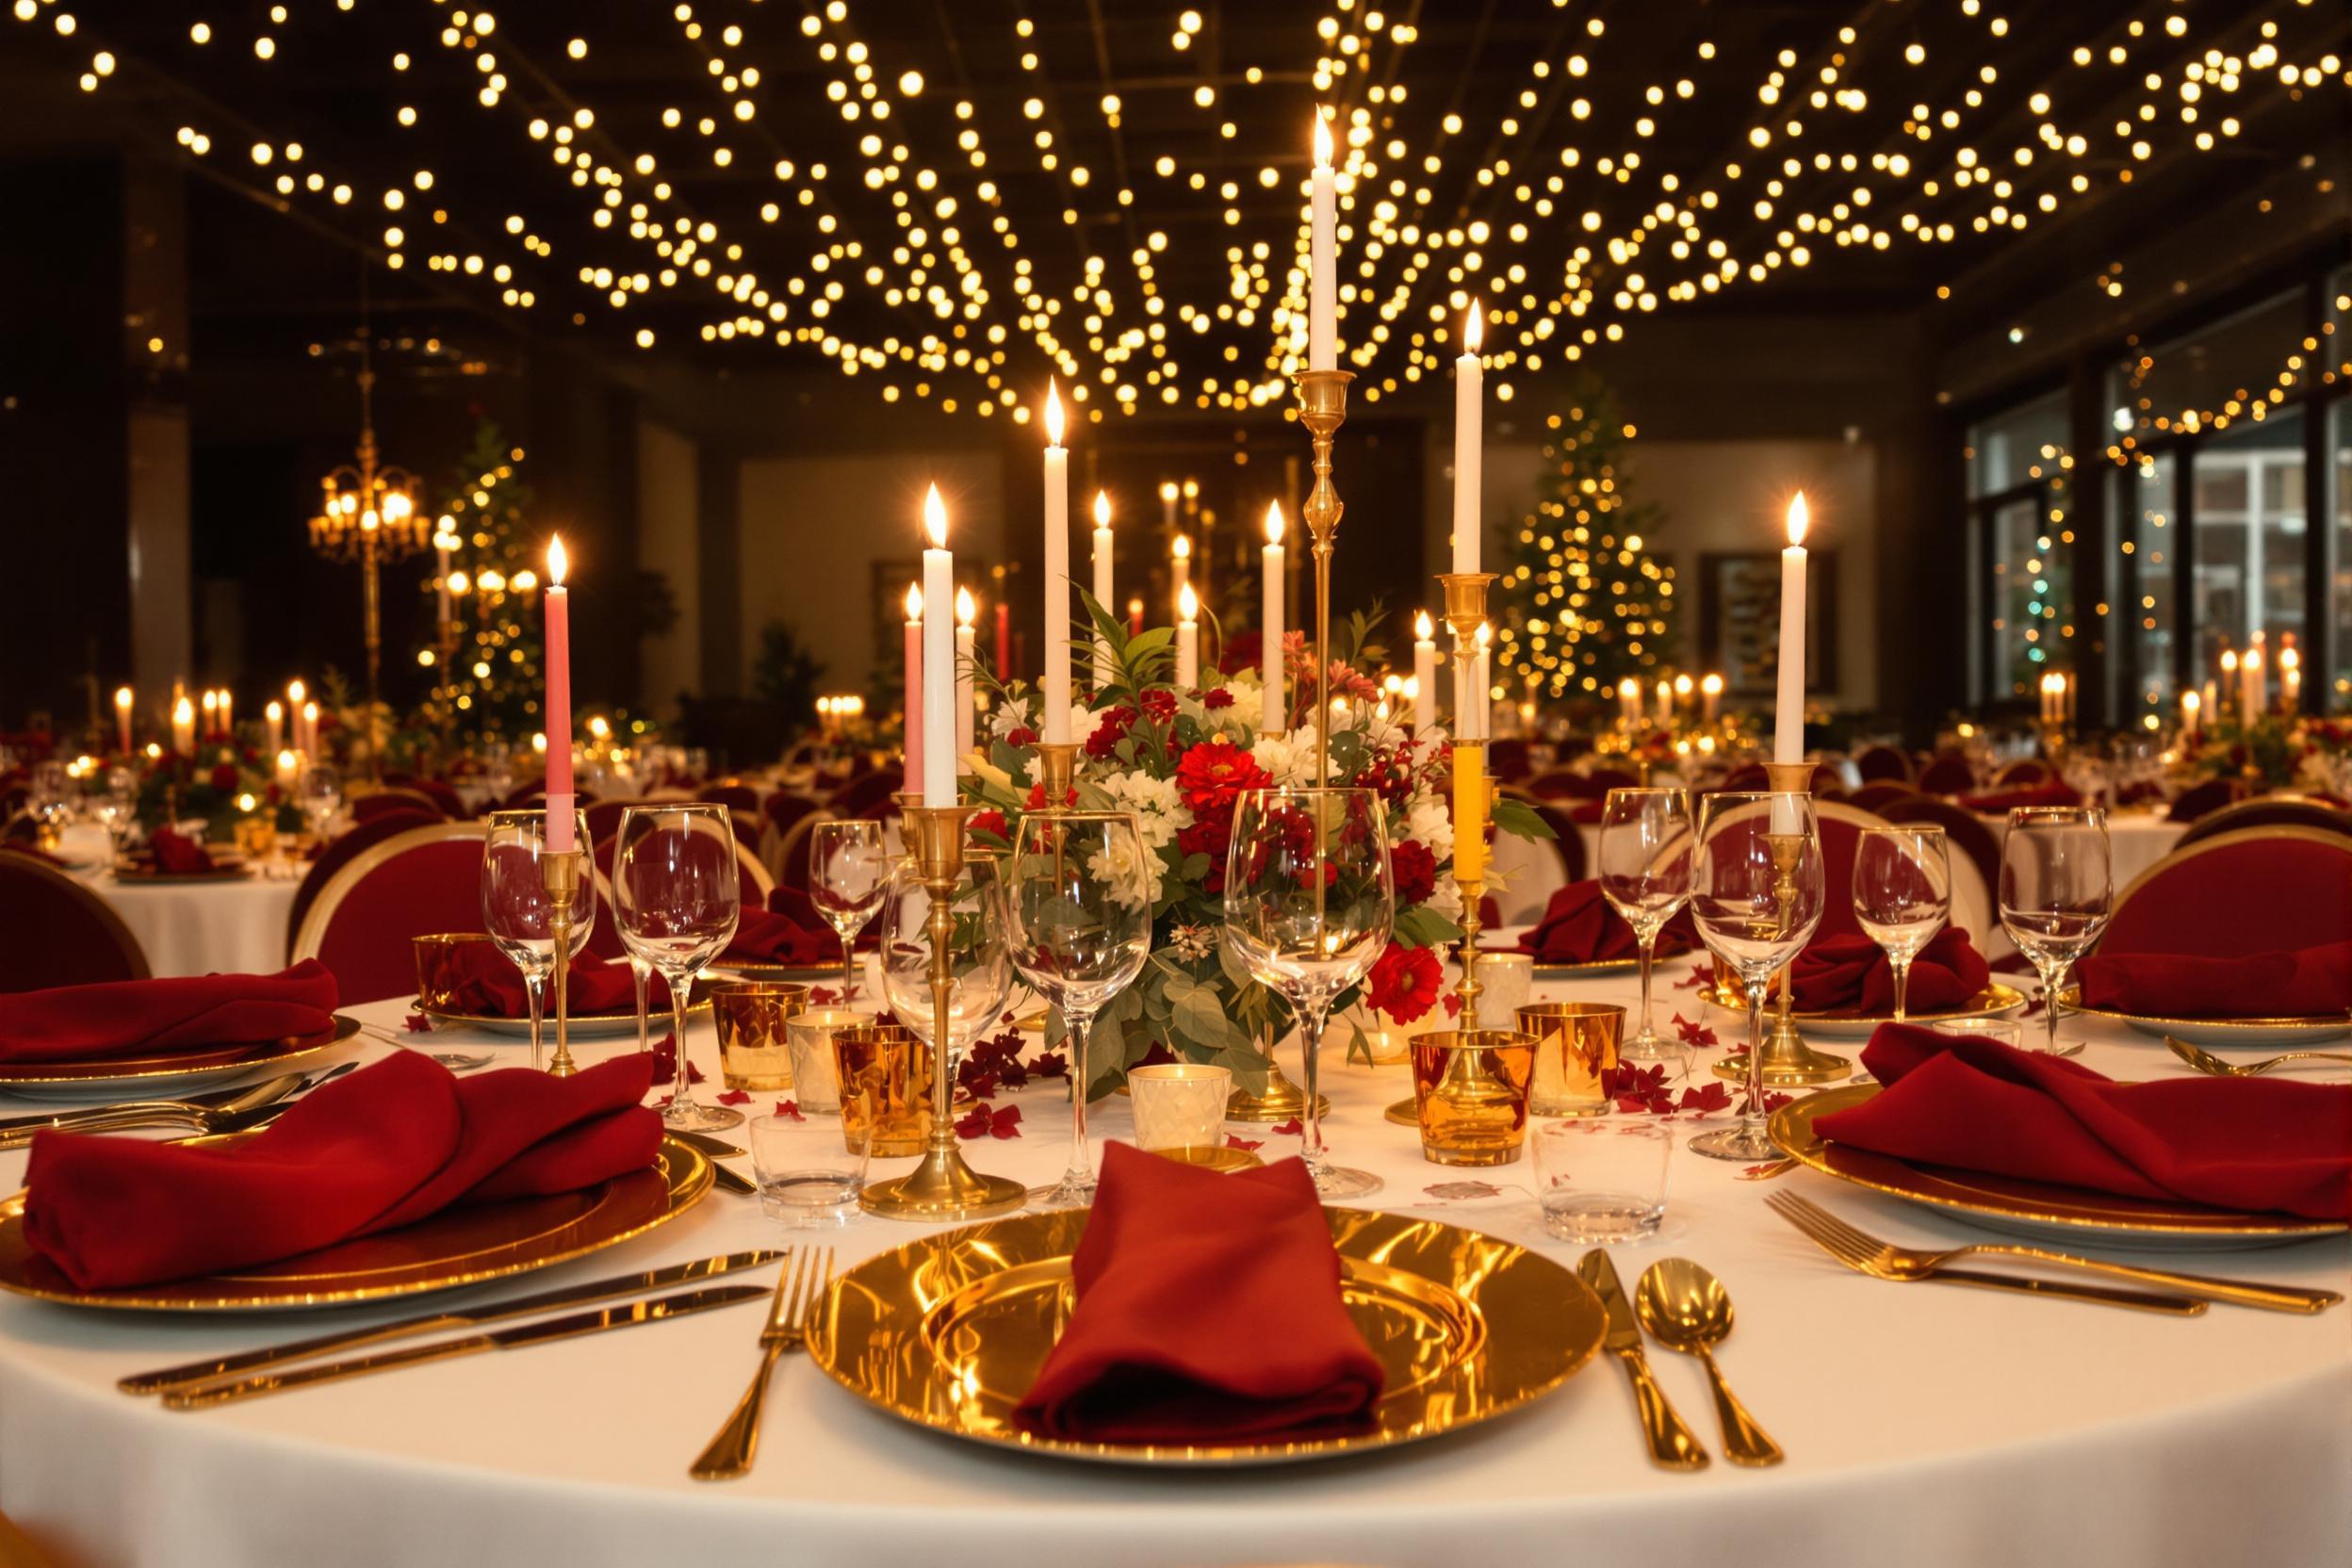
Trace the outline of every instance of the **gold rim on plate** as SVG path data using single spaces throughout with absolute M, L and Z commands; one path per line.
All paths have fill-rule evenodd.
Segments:
M 464 1014 L 433 1008 L 416 1000 L 416 1009 L 433 1021 L 435 1027 L 468 1028 L 527 1039 L 530 1032 L 530 1018 Z M 637 1016 L 633 1005 L 622 1011 L 569 1014 L 568 1027 L 577 1037 L 610 1037 L 634 1029 Z M 648 1027 L 667 1032 L 671 1009 L 663 1004 L 648 1006 Z M 711 1004 L 708 996 L 689 1004 L 685 1015 L 691 1019 L 708 1015 Z M 552 1042 L 555 1021 L 551 1011 L 543 1020 L 544 1039 Z
M 337 1013 L 332 1029 L 317 1035 L 177 1054 L 71 1062 L 18 1063 L 0 1070 L 0 1087 L 38 1090 L 97 1088 L 163 1080 L 194 1082 L 278 1069 L 305 1060 L 356 1035 L 362 1027 L 356 1019 Z
M 2028 999 L 2020 990 L 1997 980 L 1976 994 L 1961 1008 L 1926 1012 L 1911 1011 L 1904 1021 L 1928 1027 L 1936 1023 L 2001 1016 L 2027 1004 Z M 1818 1027 L 1850 1027 L 1857 1031 L 1894 1021 L 1892 1012 L 1867 1014 L 1841 1010 L 1811 1011 L 1797 1009 L 1790 1014 L 1795 1023 Z M 1711 984 L 1699 988 L 1699 999 L 1713 1008 L 1744 1016 L 1749 1009 L 1745 998 Z M 1774 1004 L 1767 1002 L 1768 1014 Z
M 1262 1167 L 1266 1162 L 1252 1151 L 1223 1146 L 1165 1148 L 1146 1151 L 1176 1163 L 1217 1171 L 1231 1172 Z
M 1598 1298 L 1568 1268 L 1518 1244 L 1420 1217 L 1327 1206 L 1349 1312 L 1386 1373 L 1385 1393 L 1364 1428 L 1227 1445 L 1160 1446 L 1053 1439 L 1018 1429 L 1012 1417 L 1070 1314 L 1070 1262 L 1088 1212 L 1026 1214 L 921 1239 L 867 1260 L 836 1281 L 806 1342 L 810 1360 L 853 1394 L 888 1413 L 930 1429 L 988 1446 L 1085 1461 L 1157 1465 L 1231 1465 L 1294 1462 L 1361 1452 L 1454 1431 L 1519 1407 L 1560 1386 L 1597 1353 L 1607 1321 Z
M 0 1200 L 0 1291 L 84 1307 L 208 1313 L 291 1310 L 381 1300 L 465 1286 L 566 1262 L 617 1244 L 676 1217 L 708 1192 L 714 1177 L 710 1160 L 688 1145 L 665 1135 L 654 1166 L 615 1178 L 585 1191 L 454 1207 L 400 1229 L 227 1274 L 112 1290 L 82 1291 L 30 1250 L 24 1233 L 24 1191 Z M 188 1140 L 204 1146 L 253 1135 Z
M 2325 1038 L 2352 1032 L 2352 1013 L 2270 1018 L 2180 1018 L 2129 1013 L 2117 1010 L 2088 1007 L 2080 1004 L 2080 987 L 2071 987 L 2059 992 L 2059 1003 L 2065 1013 L 2117 1021 L 2150 1035 L 2201 1033 L 2213 1040 L 2226 1040 L 2234 1033 L 2248 1037 L 2246 1043 L 2268 1043 L 2284 1035 L 2311 1038 Z
M 2034 1225 L 2118 1236 L 2234 1238 L 2289 1240 L 2345 1232 L 2346 1224 L 2281 1214 L 2259 1214 L 2219 1210 L 2177 1200 L 2146 1200 L 1950 1168 L 1926 1166 L 1825 1139 L 1814 1130 L 1816 1119 L 1857 1106 L 1882 1091 L 1880 1085 L 1848 1085 L 1817 1092 L 1780 1107 L 1770 1116 L 1769 1134 L 1786 1154 L 1813 1169 L 1855 1185 L 2000 1226 Z

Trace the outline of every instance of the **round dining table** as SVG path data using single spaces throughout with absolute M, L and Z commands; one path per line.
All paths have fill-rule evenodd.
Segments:
M 158 977 L 224 973 L 270 973 L 284 968 L 287 960 L 288 923 L 302 867 L 274 861 L 253 865 L 246 875 L 214 880 L 142 882 L 122 880 L 103 867 L 75 874 L 118 915 L 144 952 L 152 974 Z
M 1715 1413 L 1698 1364 L 1652 1342 L 1648 1356 L 1665 1391 L 1717 1459 L 1695 1474 L 1651 1466 L 1625 1375 L 1606 1354 L 1523 1410 L 1415 1446 L 1290 1466 L 1218 1469 L 1086 1464 L 969 1445 L 900 1423 L 789 1355 L 773 1380 L 756 1469 L 740 1481 L 699 1483 L 687 1471 L 753 1374 L 764 1309 L 755 1306 L 181 1413 L 116 1391 L 115 1380 L 145 1369 L 416 1313 L 416 1300 L 331 1313 L 234 1316 L 112 1312 L 0 1298 L 0 1509 L 64 1563 L 114 1564 L 558 1562 L 578 1567 L 778 1560 L 818 1568 L 1029 1568 L 1040 1561 L 1162 1565 L 1728 1562 L 1746 1568 L 2064 1562 L 2069 1568 L 2343 1562 L 2352 1528 L 2352 1307 L 2303 1317 L 2225 1306 L 2187 1318 L 1935 1283 L 1889 1283 L 1850 1272 L 1765 1207 L 1768 1193 L 1799 1192 L 1884 1239 L 1927 1247 L 2001 1238 L 1805 1168 L 1769 1179 L 1676 1149 L 1663 1232 L 1615 1250 L 1627 1287 L 1657 1258 L 1696 1259 L 1722 1279 L 1738 1315 L 1720 1357 L 1727 1378 L 1788 1458 L 1767 1470 L 1723 1462 Z M 1408 1088 L 1402 1069 L 1342 1064 L 1334 1048 L 1322 1074 L 1333 1153 L 1386 1184 L 1363 1203 L 1494 1233 L 1572 1266 L 1584 1250 L 1542 1230 L 1525 1164 L 1471 1171 L 1425 1163 L 1413 1134 L 1380 1114 Z M 834 1232 L 787 1230 L 750 1197 L 714 1191 L 673 1222 L 592 1257 L 451 1298 L 481 1301 L 756 1246 L 826 1245 L 844 1267 L 929 1230 L 861 1215 Z M 978 1168 L 1041 1184 L 1064 1167 L 1070 1122 L 1060 1085 L 1037 1080 L 998 1102 L 1021 1106 L 1020 1136 L 964 1145 Z M 2164 1266 L 2341 1291 L 2352 1288 L 2352 1247 L 2340 1235 L 2260 1250 L 2167 1253 Z M 2083 1065 L 2135 1080 L 2186 1072 L 2158 1043 L 2099 1020 L 2069 1019 Z M 465 1032 L 404 1035 L 397 1001 L 350 1009 L 407 1043 L 528 1060 L 524 1044 Z M 1627 973 L 1537 988 L 1537 994 L 1633 1004 Z M 1659 1014 L 1698 1014 L 1679 959 L 1662 968 Z M 1091 1119 L 1099 1138 L 1131 1136 L 1126 1098 L 1108 1097 Z M 1295 1135 L 1229 1123 L 1271 1159 L 1296 1151 Z M 718 1092 L 714 1037 L 699 1022 L 686 1043 Z M 1732 1041 L 1736 1021 L 1711 1010 L 1694 1021 Z M 626 1040 L 574 1047 L 590 1060 L 634 1046 Z M 16 1186 L 24 1156 L 0 1153 L 0 1180 Z M 363 1036 L 362 1057 L 397 1048 Z

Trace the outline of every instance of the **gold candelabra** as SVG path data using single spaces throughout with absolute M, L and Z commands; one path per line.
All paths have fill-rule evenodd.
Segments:
M 381 466 L 372 421 L 373 372 L 367 363 L 365 342 L 358 380 L 362 403 L 362 425 L 353 464 L 337 466 L 322 479 L 323 504 L 307 527 L 313 550 L 333 561 L 356 562 L 362 570 L 368 706 L 368 735 L 371 765 L 381 766 L 377 719 L 382 644 L 380 566 L 426 547 L 433 526 L 416 510 L 416 478 L 398 466 Z
M 1317 787 L 1329 787 L 1329 684 L 1330 565 L 1344 508 L 1332 480 L 1335 433 L 1345 421 L 1350 372 L 1336 370 L 1301 370 L 1294 376 L 1301 423 L 1308 429 L 1312 444 L 1315 482 L 1300 514 L 1310 531 L 1315 566 L 1315 677 Z
M 1805 1041 L 1794 1021 L 1790 966 L 1783 966 L 1777 977 L 1777 999 L 1770 1028 L 1766 1031 L 1760 1059 L 1761 1083 L 1775 1087 L 1812 1086 L 1844 1079 L 1853 1072 L 1852 1060 L 1814 1050 Z M 1776 899 L 1784 922 L 1789 919 L 1795 897 L 1795 874 L 1805 844 L 1802 834 L 1766 834 L 1767 849 L 1774 864 Z M 1765 763 L 1769 789 L 1776 792 L 1809 795 L 1812 763 Z M 1735 1055 L 1715 1064 L 1716 1075 L 1729 1080 L 1745 1080 L 1748 1064 Z
M 865 1211 L 889 1218 L 918 1222 L 960 1221 L 1008 1213 L 1024 1204 L 1028 1191 L 1022 1184 L 973 1171 L 960 1152 L 953 1114 L 954 1078 L 951 1049 L 954 977 L 952 959 L 955 901 L 964 866 L 966 827 L 973 807 L 919 807 L 906 813 L 913 859 L 929 896 L 930 979 L 932 1008 L 932 1117 L 926 1149 L 917 1168 L 906 1175 L 866 1187 L 858 1201 Z
M 568 982 L 574 903 L 586 853 L 576 849 L 568 852 L 543 851 L 539 859 L 543 885 L 548 900 L 547 920 L 553 944 L 553 998 L 556 1050 L 547 1070 L 558 1077 L 575 1075 L 580 1069 L 568 1051 Z M 681 1057 L 678 1070 L 682 1078 L 687 1070 L 682 1059 L 683 1042 L 679 1042 Z

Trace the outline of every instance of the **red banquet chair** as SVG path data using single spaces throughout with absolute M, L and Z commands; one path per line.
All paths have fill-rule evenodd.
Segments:
M 1865 784 L 1886 781 L 1907 784 L 1912 780 L 1914 770 L 1910 758 L 1898 748 L 1889 745 L 1878 744 L 1866 747 L 1854 760 L 1856 771 Z
M 2000 882 L 2001 841 L 1993 828 L 1980 816 L 1954 802 L 1915 794 L 1870 808 L 1891 825 L 1936 826 L 1944 829 L 1950 850 L 1965 856 L 1976 866 L 1987 890 L 1997 890 Z
M 2293 825 L 2246 828 L 2177 849 L 2146 871 L 2116 897 L 2113 917 L 2096 950 L 2104 955 L 2181 953 L 2226 958 L 2352 940 L 2352 839 L 2328 831 Z
M 325 845 L 298 887 L 289 910 L 286 927 L 286 949 L 290 954 L 305 915 L 333 876 L 365 850 L 416 828 L 436 825 L 442 818 L 418 807 L 398 811 L 384 811 L 362 821 Z
M 779 790 L 770 794 L 762 805 L 761 813 L 766 823 L 777 833 L 786 833 L 803 817 L 822 809 L 820 803 L 813 798 L 789 791 Z
M 1918 797 L 1918 792 L 1907 783 L 1897 780 L 1884 779 L 1867 783 L 1849 796 L 1848 803 L 1859 808 L 1884 815 L 1883 808 Z
M 2298 826 L 2352 837 L 2352 813 L 2312 796 L 2289 793 L 2262 795 L 2225 806 L 2198 818 L 2174 845 L 2175 850 L 2230 832 L 2262 826 Z
M 417 935 L 482 930 L 482 865 L 486 824 L 441 822 L 413 828 L 365 849 L 328 879 L 300 925 L 290 956 L 293 962 L 315 956 L 335 973 L 343 1003 L 353 1004 L 413 994 L 416 978 L 411 939 Z
M 0 991 L 14 992 L 55 987 L 147 978 L 152 972 L 139 943 L 103 899 L 74 877 L 28 854 L 0 852 Z
M 858 779 L 842 790 L 834 799 L 830 808 L 835 816 L 843 818 L 863 817 L 885 819 L 898 814 L 893 796 L 901 787 L 902 776 L 889 772 L 876 772 Z
M 351 803 L 351 814 L 354 823 L 365 823 L 382 815 L 400 813 L 417 813 L 437 820 L 446 816 L 441 808 L 431 796 L 416 789 L 398 786 L 387 786 L 353 799 Z
M 1955 795 L 1969 792 L 1976 788 L 1973 769 L 1964 757 L 1943 753 L 1930 760 L 1919 772 L 1915 787 L 1920 793 L 1930 795 Z
M 2205 780 L 2185 791 L 2173 801 L 2167 820 L 2172 822 L 2192 823 L 2238 802 L 2244 794 L 2243 787 L 2236 779 L 2217 777 Z
M 2049 763 L 2039 759 L 2028 758 L 2009 764 L 2001 770 L 1994 781 L 1995 788 L 2020 788 L 2047 783 L 2055 776 Z
M 709 803 L 726 806 L 729 810 L 758 815 L 760 808 L 759 792 L 751 786 L 740 783 L 719 783 L 707 786 L 699 793 L 699 799 Z

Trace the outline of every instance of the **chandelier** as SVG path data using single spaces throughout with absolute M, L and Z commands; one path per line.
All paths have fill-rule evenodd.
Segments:
M 322 510 L 308 521 L 312 549 L 331 561 L 358 564 L 362 568 L 370 754 L 374 754 L 379 696 L 382 635 L 379 570 L 383 563 L 399 560 L 428 547 L 434 530 L 416 506 L 417 479 L 400 467 L 381 466 L 372 422 L 373 374 L 363 337 L 361 368 L 357 377 L 362 405 L 362 425 L 353 464 L 337 466 L 322 479 Z

